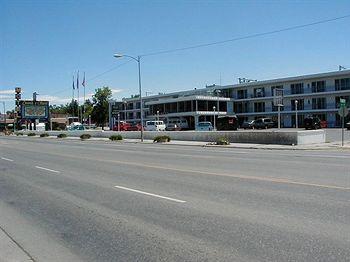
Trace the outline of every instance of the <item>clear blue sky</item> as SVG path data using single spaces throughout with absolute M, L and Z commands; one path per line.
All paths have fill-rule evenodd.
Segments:
M 0 92 L 4 93 L 18 85 L 24 89 L 24 98 L 29 98 L 34 91 L 59 103 L 71 97 L 72 75 L 78 70 L 87 72 L 87 93 L 92 93 L 95 88 L 106 85 L 116 90 L 113 97 L 120 98 L 138 93 L 137 80 L 137 64 L 133 61 L 115 70 L 96 78 L 95 76 L 127 61 L 126 57 L 119 60 L 112 57 L 116 52 L 134 55 L 222 40 L 263 32 L 350 14 L 350 1 L 144 1 L 32 1 L 0 0 Z M 247 77 L 259 80 L 280 77 L 337 70 L 338 64 L 350 68 L 350 18 L 306 28 L 255 38 L 191 50 L 155 56 L 143 57 L 142 66 L 143 90 L 155 93 L 200 88 L 207 84 L 220 83 L 220 74 L 222 85 L 236 83 L 238 77 Z M 8 99 L 8 94 L 0 94 L 3 99 Z M 10 101 L 7 106 L 13 108 L 14 102 Z

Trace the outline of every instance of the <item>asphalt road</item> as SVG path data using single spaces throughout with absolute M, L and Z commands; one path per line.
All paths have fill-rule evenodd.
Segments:
M 350 261 L 350 151 L 313 151 L 251 150 L 165 145 L 140 144 L 34 138 L 0 137 L 0 227 L 10 235 L 37 261 L 309 261 Z

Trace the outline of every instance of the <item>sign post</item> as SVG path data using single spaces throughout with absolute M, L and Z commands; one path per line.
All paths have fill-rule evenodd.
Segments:
M 278 129 L 280 129 L 281 125 L 281 118 L 280 111 L 280 107 L 283 106 L 283 89 L 274 88 L 274 106 L 277 106 L 278 108 Z
M 341 141 L 341 145 L 344 146 L 344 127 L 345 117 L 348 115 L 349 111 L 346 106 L 346 100 L 344 99 L 340 99 L 340 107 L 338 111 L 339 116 L 340 114 L 342 124 Z

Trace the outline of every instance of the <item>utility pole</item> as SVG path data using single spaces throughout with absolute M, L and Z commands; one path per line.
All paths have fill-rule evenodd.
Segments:
M 295 119 L 296 123 L 296 130 L 298 127 L 298 100 L 295 100 L 295 112 L 296 110 L 295 115 L 296 119 L 295 117 L 296 121 Z
M 213 131 L 216 131 L 216 121 L 215 116 L 216 112 L 216 108 L 217 107 L 213 106 L 213 109 L 214 115 L 213 123 L 214 127 L 213 125 Z

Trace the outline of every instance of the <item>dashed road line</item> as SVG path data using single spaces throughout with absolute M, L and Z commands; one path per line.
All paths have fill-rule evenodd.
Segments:
M 7 158 L 1 157 L 1 159 L 6 161 L 13 162 L 14 160 Z
M 146 195 L 155 197 L 172 201 L 180 203 L 184 203 L 187 201 L 177 199 L 164 196 L 163 196 L 156 194 L 150 193 L 143 191 L 138 190 L 125 187 L 121 186 L 115 186 L 113 187 L 129 191 Z
M 55 173 L 60 173 L 60 171 L 58 171 L 46 168 L 45 167 L 35 166 L 35 168 L 47 171 Z

